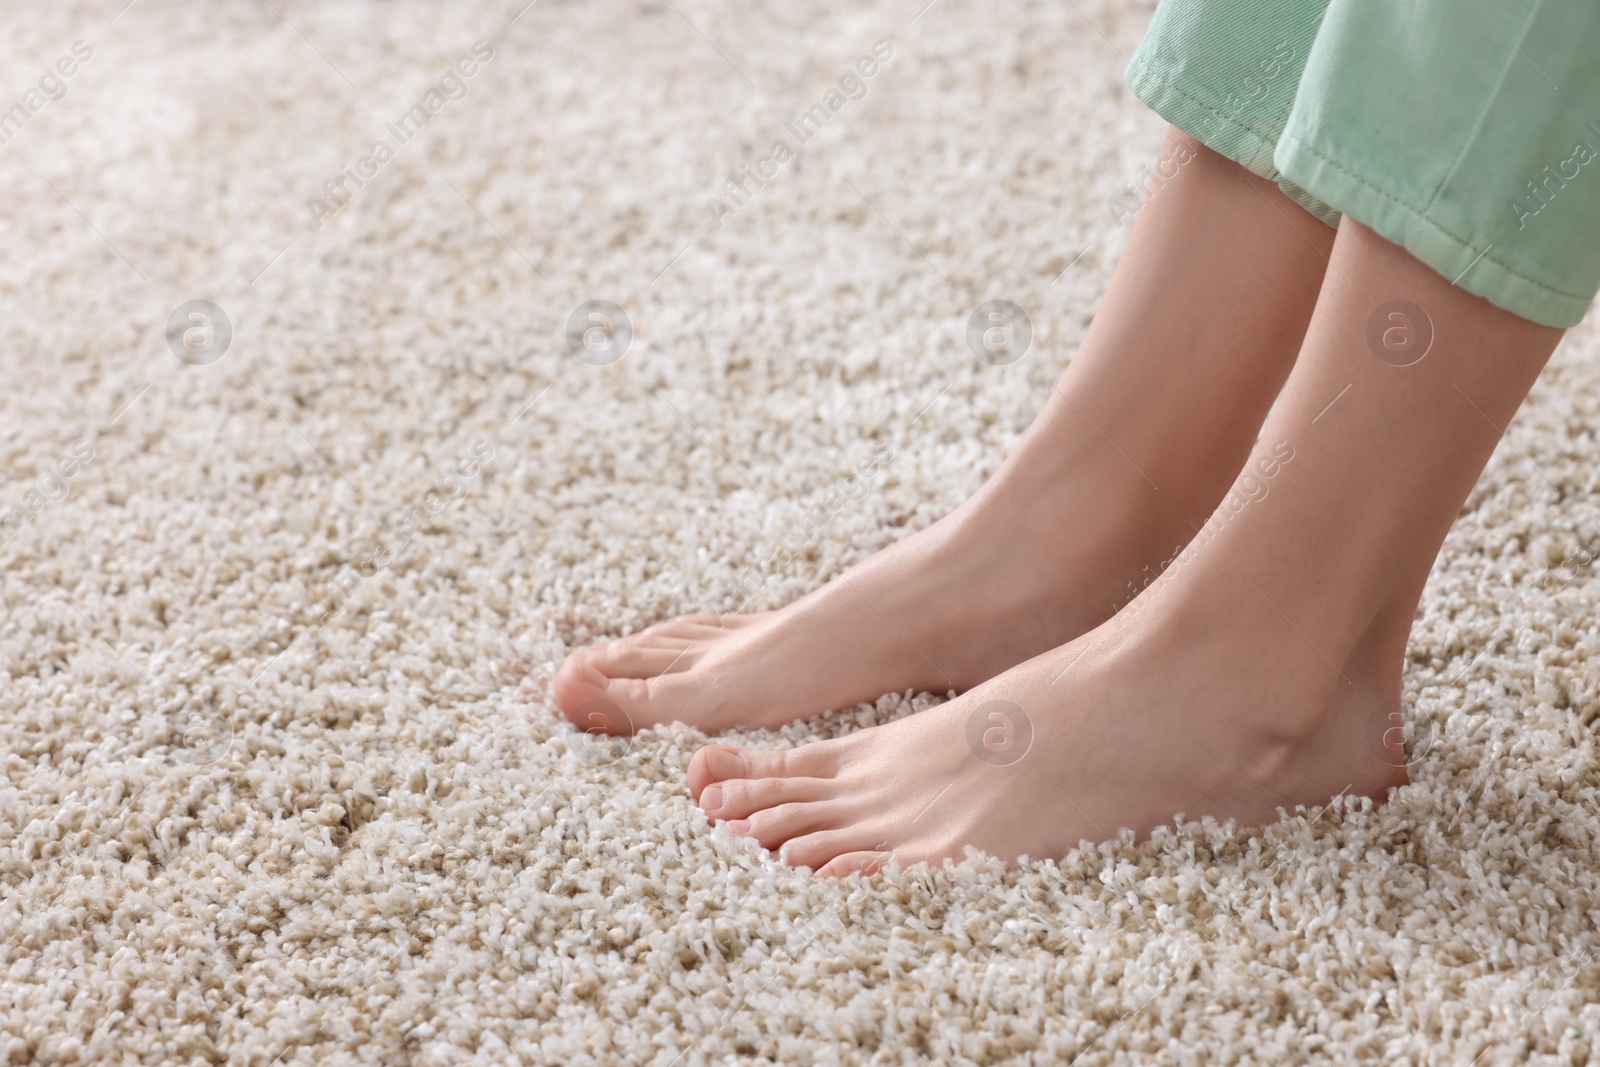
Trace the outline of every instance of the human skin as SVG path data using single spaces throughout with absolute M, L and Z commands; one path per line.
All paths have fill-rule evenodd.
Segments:
M 1300 347 L 1333 246 L 1334 232 L 1265 182 L 1174 129 L 1161 155 L 1189 160 L 1143 204 L 1106 296 L 1079 349 L 1017 447 L 975 496 L 938 522 L 851 568 L 838 579 L 781 610 L 747 614 L 687 616 L 572 653 L 557 673 L 553 694 L 564 711 L 583 729 L 624 732 L 679 720 L 712 732 L 739 726 L 771 727 L 894 692 L 966 690 L 1098 626 L 1205 523 L 1240 469 Z
M 1257 459 L 1281 442 L 1294 449 L 1266 497 L 1238 511 L 1114 619 L 929 711 L 858 733 L 782 752 L 706 746 L 691 759 L 687 783 L 707 815 L 798 864 L 831 875 L 962 857 L 969 847 L 1010 859 L 1054 857 L 1127 828 L 1142 836 L 1179 815 L 1260 824 L 1297 805 L 1322 803 L 1341 793 L 1381 799 L 1407 779 L 1397 752 L 1372 743 L 1372 719 L 1397 701 L 1405 641 L 1423 585 L 1444 538 L 1503 432 L 1563 333 L 1531 323 L 1468 293 L 1362 225 L 1345 219 L 1297 361 L 1256 447 Z M 1409 366 L 1392 366 L 1369 345 L 1368 324 L 1378 309 L 1399 298 L 1423 308 L 1435 334 L 1427 356 Z M 991 720 L 996 707 L 1032 732 L 1025 756 L 1000 766 L 982 758 L 968 725 Z

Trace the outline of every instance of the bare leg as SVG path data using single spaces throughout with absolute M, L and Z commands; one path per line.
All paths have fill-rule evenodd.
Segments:
M 564 664 L 554 684 L 557 701 L 580 726 L 622 732 L 676 719 L 715 731 L 739 724 L 768 726 L 877 698 L 884 692 L 964 690 L 1086 631 L 1108 618 L 1130 581 L 1172 555 L 1210 514 L 1239 469 L 1300 345 L 1332 245 L 1333 232 L 1261 180 L 1174 130 L 1165 153 L 1194 155 L 1145 206 L 1087 336 L 1042 412 L 1000 470 L 973 498 L 938 523 L 852 568 L 845 576 L 779 612 L 678 618 L 622 640 L 577 651 Z
M 1298 363 L 1246 469 L 1265 477 L 1269 490 L 1193 541 L 1171 573 L 1111 622 L 922 715 L 785 753 L 703 748 L 690 765 L 690 787 L 708 813 L 801 864 L 833 873 L 873 867 L 894 854 L 903 863 L 960 857 L 968 844 L 1005 857 L 1046 857 L 1130 827 L 1142 835 L 1180 813 L 1253 823 L 1271 820 L 1280 806 L 1320 803 L 1343 791 L 1380 798 L 1406 777 L 1370 745 L 1366 729 L 1377 703 L 1398 697 L 1399 665 L 1411 613 L 1439 546 L 1506 426 L 1561 336 L 1471 296 L 1366 228 L 1345 220 Z M 1428 356 L 1412 366 L 1395 367 L 1375 357 L 1365 335 L 1374 310 L 1397 297 L 1424 307 L 1437 332 Z M 999 712 L 1014 727 L 1031 728 L 1031 747 L 1012 763 L 973 743 Z

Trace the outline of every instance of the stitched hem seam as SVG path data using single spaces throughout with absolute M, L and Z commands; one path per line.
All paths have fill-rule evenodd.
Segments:
M 1243 119 L 1192 93 L 1143 60 L 1136 54 L 1129 67 L 1126 77 L 1128 84 L 1141 99 L 1175 126 L 1215 151 L 1255 174 L 1278 185 L 1289 198 L 1326 225 L 1337 227 L 1339 213 L 1311 192 L 1285 176 L 1273 160 L 1277 137 L 1269 137 Z M 1184 114 L 1185 108 L 1170 96 L 1176 96 L 1183 103 L 1207 113 L 1218 123 L 1226 125 L 1226 129 L 1213 128 L 1205 134 L 1189 128 L 1193 115 Z M 1233 142 L 1248 141 L 1248 146 Z
M 1138 74 L 1158 82 L 1161 86 L 1178 95 L 1239 131 L 1249 134 L 1257 140 L 1259 147 L 1270 152 L 1275 146 L 1277 138 L 1257 129 L 1238 116 L 1225 111 L 1221 107 L 1190 92 L 1136 55 L 1130 62 L 1130 74 L 1133 67 L 1138 67 Z M 1139 87 L 1130 83 L 1130 87 L 1144 99 Z M 1184 130 L 1190 134 L 1205 143 L 1194 131 Z M 1275 179 L 1275 174 L 1264 174 L 1260 177 Z
M 1391 202 L 1405 211 L 1418 223 L 1427 227 L 1465 252 L 1472 253 L 1476 247 L 1474 243 L 1457 235 L 1420 209 L 1415 207 L 1305 140 L 1286 131 L 1281 139 L 1292 143 L 1326 165 L 1338 171 L 1367 190 Z M 1587 302 L 1593 299 L 1593 294 L 1585 295 L 1564 291 L 1529 275 L 1495 256 L 1485 253 L 1481 258 L 1540 291 L 1568 300 Z

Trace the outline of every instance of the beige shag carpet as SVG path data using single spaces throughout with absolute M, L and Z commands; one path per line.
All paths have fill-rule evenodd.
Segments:
M 569 648 L 726 600 L 744 578 L 757 606 L 781 604 L 946 511 L 978 485 L 1025 426 L 1084 330 L 1126 233 L 1108 204 L 1152 157 L 1164 129 L 1120 81 L 1151 5 L 898 0 L 859 7 L 682 0 L 460 5 L 269 2 L 223 5 L 6 4 L 2 126 L 0 621 L 0 1059 L 15 1063 L 822 1063 L 1585 1063 L 1600 1051 L 1595 715 L 1600 710 L 1595 446 L 1600 343 L 1592 324 L 1573 333 L 1514 425 L 1448 540 L 1413 633 L 1407 688 L 1415 779 L 1390 802 L 1299 812 L 1262 831 L 1189 825 L 1145 845 L 1111 844 L 1020 871 L 987 864 L 823 884 L 707 827 L 681 781 L 698 733 L 647 733 L 615 748 L 580 744 L 547 703 L 549 673 Z M 989 298 L 1016 301 L 1033 318 L 1033 349 L 1009 367 L 980 364 L 966 347 L 967 314 Z M 788 745 L 917 711 L 923 695 L 745 740 Z M 591 299 L 622 307 L 633 335 L 620 361 L 580 315 L 573 357 L 567 319 Z M 767 577 L 760 567 L 811 513 L 805 552 Z M 843 479 L 886 441 L 893 450 L 863 495 Z M 736 198 L 723 185 L 745 166 L 771 176 Z M 188 319 L 188 300 L 212 300 L 228 318 Z

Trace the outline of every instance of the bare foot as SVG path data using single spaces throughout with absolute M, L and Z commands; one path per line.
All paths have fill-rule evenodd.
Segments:
M 827 586 L 778 612 L 733 617 L 690 616 L 569 656 L 554 681 L 554 697 L 567 715 L 584 728 L 623 732 L 678 720 L 715 732 L 735 725 L 769 727 L 895 692 L 965 690 L 1090 630 L 1127 599 L 1125 587 L 1185 543 L 1232 485 L 1300 345 L 1326 266 L 1334 234 L 1269 183 L 1173 129 L 1166 149 L 1192 160 L 1141 212 L 1110 287 L 1071 365 L 1013 454 L 974 498 L 940 522 L 867 560 Z
M 787 862 L 829 875 L 875 870 L 893 857 L 902 865 L 961 859 L 969 846 L 1008 860 L 1058 858 L 1077 845 L 1107 839 L 1127 827 L 1142 837 L 1179 815 L 1256 825 L 1277 818 L 1280 809 L 1324 803 L 1340 793 L 1381 798 L 1407 778 L 1392 736 L 1370 729 L 1380 685 L 1397 684 L 1406 628 L 1398 627 L 1399 648 L 1358 647 L 1343 673 L 1334 670 L 1260 603 L 1237 598 L 1226 608 L 1168 612 L 1111 623 L 934 709 L 873 729 L 783 752 L 703 747 L 690 763 L 689 786 L 707 815 L 781 855 Z M 1388 669 L 1357 667 L 1355 661 L 1381 657 Z
M 1442 542 L 1517 407 L 1561 335 L 1475 297 L 1347 216 L 1341 226 L 1328 279 L 1293 373 L 1260 436 L 1290 468 L 1244 508 L 1221 508 L 1165 576 L 1107 624 L 930 711 L 859 733 L 781 753 L 705 747 L 691 760 L 688 785 L 708 814 L 799 864 L 833 874 L 874 867 L 893 857 L 904 863 L 960 858 L 969 846 L 1006 858 L 1047 858 L 1129 828 L 1142 835 L 1180 814 L 1256 825 L 1296 806 L 1322 804 L 1339 792 L 1380 798 L 1407 779 L 1390 730 L 1374 730 L 1374 712 L 1398 699 L 1401 659 L 1412 613 Z M 1428 308 L 1438 358 L 1398 367 L 1377 355 L 1368 339 L 1373 311 L 1399 294 Z
M 580 727 L 618 733 L 678 720 L 715 732 L 736 725 L 767 727 L 875 699 L 888 691 L 963 691 L 1040 652 L 1077 636 L 1109 617 L 1125 586 L 1143 567 L 1172 552 L 1183 517 L 1156 514 L 1154 494 L 1127 463 L 1101 441 L 1086 441 L 1083 454 L 1009 463 L 970 500 L 941 521 L 860 563 L 826 586 L 781 610 L 752 614 L 684 616 L 571 654 L 553 682 L 556 701 Z

